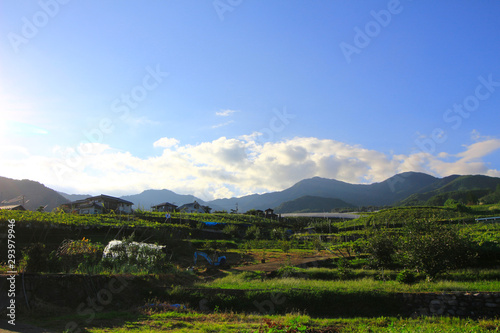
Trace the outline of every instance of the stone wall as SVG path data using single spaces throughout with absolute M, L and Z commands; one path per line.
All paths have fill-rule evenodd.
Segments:
M 399 294 L 404 299 L 409 311 L 415 316 L 453 316 L 477 318 L 482 317 L 498 317 L 500 314 L 500 293 L 488 293 L 490 292 L 478 293 L 450 292 L 446 293 L 429 293 L 407 294 Z
M 31 309 L 35 309 L 38 304 L 50 304 L 60 307 L 68 308 L 71 313 L 95 303 L 102 310 L 122 309 L 145 304 L 147 300 L 157 297 L 163 300 L 167 291 L 176 285 L 185 284 L 185 277 L 172 275 L 152 276 L 93 276 L 57 274 L 25 274 L 24 279 L 22 275 L 16 276 L 16 305 L 23 309 L 29 303 Z M 488 293 L 445 292 L 447 293 L 402 293 L 386 295 L 338 294 L 333 293 L 325 299 L 319 298 L 314 301 L 326 304 L 318 306 L 331 316 L 399 316 L 403 317 L 420 316 L 446 316 L 480 318 L 500 317 L 500 292 Z M 214 296 L 235 298 L 243 311 L 256 311 L 255 301 L 269 303 L 265 298 L 261 299 L 257 295 L 245 305 L 244 295 L 248 290 L 207 289 L 189 289 L 196 297 L 210 299 Z M 286 302 L 276 305 L 276 310 L 291 311 L 292 309 L 305 311 L 319 309 L 307 302 L 312 301 L 293 297 L 293 293 L 288 293 Z M 7 295 L 8 285 L 5 275 L 0 277 L 0 312 L 8 303 Z M 177 303 L 190 302 L 183 297 L 190 293 L 182 293 L 179 299 L 171 299 Z M 199 299 L 191 302 L 193 309 L 198 310 Z M 327 302 L 340 307 L 328 306 Z

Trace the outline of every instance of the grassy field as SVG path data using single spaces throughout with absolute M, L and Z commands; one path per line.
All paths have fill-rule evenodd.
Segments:
M 387 317 L 338 319 L 315 318 L 302 314 L 272 315 L 242 314 L 231 312 L 202 313 L 189 311 L 163 310 L 158 310 L 150 308 L 144 308 L 131 311 L 98 313 L 92 323 L 85 328 L 86 332 L 98 333 L 111 332 L 159 332 L 163 331 L 178 332 L 266 332 L 270 333 L 287 332 L 321 332 L 325 333 L 336 332 L 432 332 L 491 332 L 500 330 L 500 319 L 478 320 L 455 318 L 433 317 L 405 318 Z M 64 331 L 64 327 L 61 323 L 69 322 L 75 318 L 67 317 L 54 318 L 50 321 L 40 319 L 37 323 L 58 332 Z
M 47 260 L 44 273 L 130 274 L 139 278 L 160 276 L 162 266 L 155 271 L 130 261 L 118 271 L 99 264 L 101 253 L 90 256 L 89 249 L 102 249 L 109 240 L 135 234 L 138 239 L 168 245 L 168 274 L 174 277 L 168 281 L 157 281 L 164 284 L 157 295 L 134 295 L 134 306 L 126 309 L 115 307 L 96 312 L 92 320 L 86 323 L 76 309 L 45 311 L 43 316 L 20 308 L 21 319 L 57 332 L 82 330 L 88 332 L 154 332 L 164 330 L 179 332 L 477 332 L 500 331 L 499 319 L 478 320 L 459 318 L 412 318 L 402 310 L 403 304 L 394 296 L 403 293 L 487 292 L 500 292 L 500 223 L 476 223 L 475 218 L 500 214 L 497 205 L 470 207 L 463 211 L 440 207 L 416 207 L 388 209 L 348 221 L 299 218 L 278 222 L 249 215 L 231 214 L 173 214 L 171 223 L 165 223 L 163 214 L 140 212 L 133 216 L 106 215 L 98 216 L 82 216 L 62 213 L 0 212 L 0 228 L 9 219 L 17 219 L 18 262 L 29 260 Z M 385 269 L 375 267 L 364 247 L 369 238 L 384 229 L 399 238 L 405 231 L 405 225 L 413 221 L 430 221 L 443 228 L 457 227 L 460 233 L 470 238 L 478 254 L 467 268 L 441 273 L 430 283 L 422 272 L 414 270 L 416 281 L 412 283 L 397 282 L 397 276 L 405 266 L 397 262 Z M 194 250 L 225 255 L 231 267 L 219 269 L 207 268 L 203 259 L 194 270 L 186 271 L 193 263 Z M 46 243 L 46 254 L 27 259 L 25 250 L 33 239 Z M 82 246 L 65 258 L 58 258 L 58 247 L 64 239 L 71 239 Z M 332 258 L 319 263 L 307 262 L 302 268 L 292 267 L 291 263 L 310 258 Z M 188 309 L 175 310 L 163 304 L 183 303 Z M 65 324 L 74 320 L 79 323 L 78 329 L 66 329 Z M 202 221 L 220 222 L 215 226 L 206 228 Z M 66 263 L 75 263 L 61 271 L 61 259 Z M 315 233 L 304 232 L 305 227 L 314 227 Z M 262 270 L 264 264 L 273 264 L 272 269 Z M 4 262 L 0 270 L 5 272 L 9 269 Z M 349 264 L 343 267 L 342 260 Z
M 231 289 L 248 290 L 286 290 L 293 289 L 314 290 L 314 292 L 326 291 L 340 294 L 359 293 L 374 293 L 379 294 L 402 293 L 429 292 L 463 291 L 480 292 L 500 292 L 500 280 L 461 281 L 439 280 L 431 283 L 423 280 L 413 284 L 404 284 L 393 280 L 387 281 L 376 280 L 371 277 L 366 277 L 361 279 L 345 280 L 319 280 L 289 277 L 269 279 L 262 279 L 253 273 L 241 273 L 239 274 L 231 274 L 225 277 L 208 282 L 202 282 L 195 285 L 196 287 L 205 288 Z

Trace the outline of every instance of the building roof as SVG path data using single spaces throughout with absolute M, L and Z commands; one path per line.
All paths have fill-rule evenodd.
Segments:
M 192 202 L 194 203 L 187 203 L 183 205 L 182 204 L 179 208 L 187 207 L 196 206 L 194 205 L 199 205 L 201 208 L 201 205 L 196 201 Z
M 100 200 L 105 201 L 112 201 L 121 203 L 129 205 L 133 205 L 133 203 L 129 201 L 118 198 L 102 194 L 98 196 L 89 197 L 85 199 L 78 200 L 68 203 L 71 204 L 79 204 L 84 203 L 90 201 Z
M 9 210 L 27 210 L 23 207 L 24 206 L 19 204 L 17 205 L 6 205 L 0 206 L 0 209 Z
M 151 206 L 154 208 L 165 206 L 177 207 L 179 206 L 166 202 L 164 203 L 162 203 L 157 205 Z

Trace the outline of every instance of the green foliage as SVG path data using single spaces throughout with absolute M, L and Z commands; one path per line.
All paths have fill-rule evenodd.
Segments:
M 424 220 L 424 221 L 408 223 L 401 234 L 399 242 L 399 256 L 400 260 L 405 266 L 425 273 L 430 281 L 439 274 L 455 268 L 462 267 L 471 261 L 473 256 L 472 245 L 470 241 L 467 237 L 460 235 L 457 228 L 453 226 L 446 227 L 434 222 Z
M 335 253 L 339 256 L 345 258 L 350 258 L 356 254 L 362 251 L 366 246 L 366 242 L 363 238 L 359 238 L 354 241 L 341 241 L 337 243 L 330 246 L 329 249 L 331 252 Z
M 275 209 L 277 213 L 294 213 L 298 212 L 302 213 L 313 212 L 329 212 L 339 208 L 351 208 L 355 206 L 346 202 L 340 199 L 333 198 L 329 198 L 314 196 L 304 196 L 290 201 L 284 202 Z
M 249 210 L 244 214 L 249 215 L 264 217 L 264 215 L 265 215 L 263 211 L 254 209 L 250 209 L 252 210 Z
M 470 210 L 462 203 L 452 198 L 449 199 L 448 198 L 444 204 L 444 207 L 455 210 L 455 211 L 460 212 L 469 212 Z
M 303 270 L 297 267 L 292 266 L 288 265 L 284 265 L 279 268 L 276 273 L 278 277 L 284 278 L 293 277 L 299 277 L 304 276 Z
M 320 251 L 324 248 L 323 247 L 320 237 L 314 237 L 312 241 L 312 248 L 318 251 Z
M 280 242 L 280 248 L 283 252 L 288 253 L 290 251 L 291 247 L 291 242 L 287 240 L 283 240 L 281 241 Z
M 292 319 L 285 323 L 281 323 L 265 318 L 264 322 L 266 326 L 260 326 L 258 332 L 261 333 L 291 333 L 306 332 L 308 331 L 307 326 L 301 323 L 296 319 Z
M 209 251 L 214 252 L 220 249 L 220 246 L 218 242 L 214 240 L 210 241 L 206 241 L 203 245 L 203 248 L 201 248 L 205 251 Z
M 223 231 L 223 233 L 230 236 L 230 237 L 234 237 L 237 236 L 238 232 L 238 228 L 236 225 L 232 224 L 229 224 L 225 226 L 222 231 Z
M 246 233 L 245 237 L 248 239 L 259 239 L 261 234 L 261 232 L 260 228 L 255 225 L 251 225 L 246 231 Z
M 287 232 L 285 228 L 273 228 L 270 233 L 270 235 L 271 239 L 280 240 L 286 240 L 288 237 Z
M 400 207 L 396 208 L 386 209 L 371 215 L 363 216 L 359 218 L 348 222 L 345 227 L 340 229 L 347 230 L 356 226 L 387 227 L 400 227 L 404 225 L 408 222 L 424 220 L 437 221 L 454 220 L 475 217 L 467 209 L 463 210 L 452 209 L 443 207 Z
M 415 272 L 407 269 L 405 269 L 398 273 L 396 280 L 401 283 L 407 284 L 411 284 L 416 282 L 416 276 Z
M 394 235 L 385 229 L 383 230 L 376 230 L 367 236 L 367 243 L 366 250 L 371 256 L 371 262 L 375 267 L 384 268 L 388 268 L 392 266 L 394 262 L 394 256 L 396 252 L 396 248 L 395 239 Z
M 24 250 L 22 259 L 20 263 L 20 270 L 29 273 L 37 273 L 46 272 L 48 265 L 48 260 L 49 256 L 47 252 L 45 244 L 37 242 L 31 245 Z
M 343 279 L 348 279 L 350 276 L 352 272 L 351 269 L 351 263 L 348 259 L 344 258 L 339 258 L 337 262 L 337 266 L 340 278 Z
M 59 247 L 57 251 L 57 259 L 62 268 L 65 272 L 69 272 L 77 268 L 82 264 L 88 267 L 94 266 L 98 264 L 102 256 L 103 248 L 102 244 L 94 243 L 90 242 L 90 240 L 83 237 L 82 240 L 64 240 Z
M 498 184 L 495 191 L 481 198 L 480 201 L 485 204 L 493 204 L 500 203 L 500 184 Z

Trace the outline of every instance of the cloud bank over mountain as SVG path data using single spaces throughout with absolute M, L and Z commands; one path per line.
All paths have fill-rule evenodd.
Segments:
M 104 193 L 119 195 L 139 192 L 144 190 L 165 188 L 183 194 L 189 193 L 206 200 L 281 190 L 303 179 L 317 176 L 353 183 L 370 183 L 382 181 L 398 173 L 409 171 L 423 172 L 440 177 L 452 174 L 480 174 L 499 177 L 500 171 L 489 167 L 485 158 L 500 148 L 500 140 L 493 138 L 479 138 L 477 142 L 463 146 L 463 151 L 456 154 L 440 153 L 435 155 L 420 151 L 409 154 L 389 154 L 334 140 L 311 137 L 297 137 L 276 142 L 261 142 L 259 133 L 235 138 L 221 137 L 215 140 L 193 144 L 184 144 L 175 138 L 163 137 L 152 143 L 158 152 L 155 156 L 143 158 L 135 156 L 130 152 L 117 149 L 103 143 L 85 143 L 75 148 L 60 146 L 53 148 L 53 157 L 31 154 L 21 150 L 16 154 L 9 154 L 4 150 L 0 150 L 1 159 L 0 174 L 8 177 L 35 179 L 59 190 L 70 193 Z

